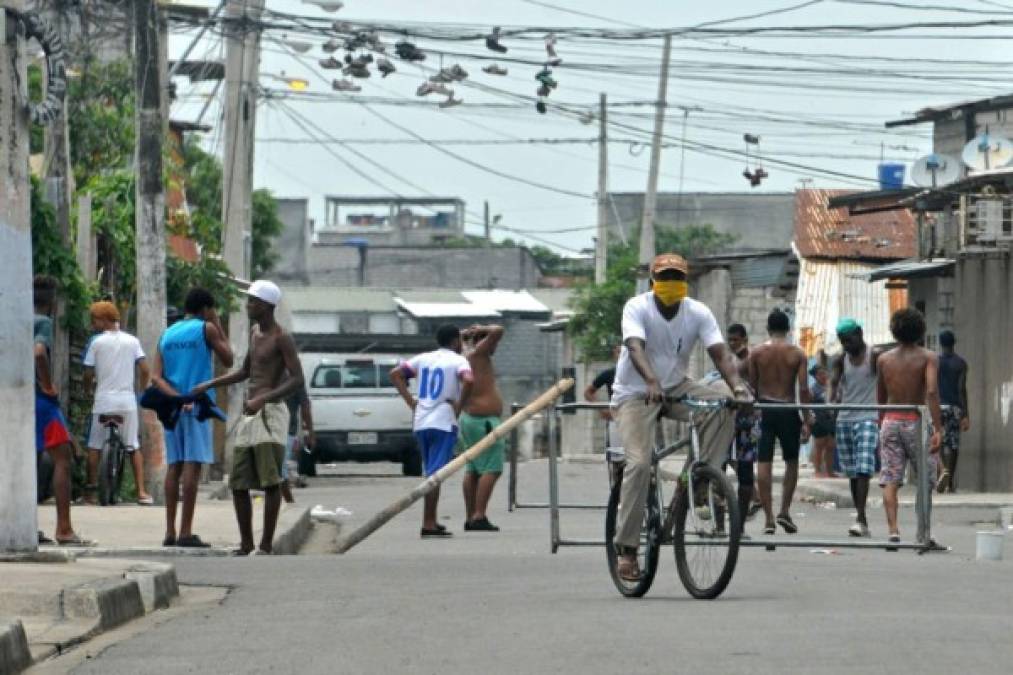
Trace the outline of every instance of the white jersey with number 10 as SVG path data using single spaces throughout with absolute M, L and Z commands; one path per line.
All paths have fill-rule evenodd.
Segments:
M 443 348 L 418 355 L 401 364 L 404 372 L 417 380 L 417 404 L 414 420 L 414 430 L 428 429 L 453 430 L 457 424 L 452 404 L 458 400 L 461 394 L 461 381 L 470 381 L 472 374 L 471 368 L 466 358 L 451 350 Z

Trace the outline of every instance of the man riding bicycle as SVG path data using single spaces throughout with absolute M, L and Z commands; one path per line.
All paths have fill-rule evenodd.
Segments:
M 739 378 L 735 361 L 709 308 L 701 302 L 688 298 L 688 263 L 675 253 L 657 255 L 650 266 L 652 290 L 629 299 L 624 308 L 622 322 L 623 349 L 617 365 L 612 402 L 626 456 L 615 542 L 619 554 L 618 573 L 625 580 L 635 581 L 640 575 L 637 553 L 650 479 L 652 453 L 659 414 L 678 419 L 688 419 L 690 409 L 680 404 L 663 406 L 665 398 L 689 397 L 708 400 L 734 397 L 738 401 L 752 403 L 752 396 Z M 734 432 L 734 414 L 729 410 L 720 410 L 709 414 L 699 426 L 702 446 L 700 460 L 720 469 L 726 458 Z M 691 355 L 697 342 L 702 342 L 724 381 L 708 385 L 699 384 L 686 376 Z

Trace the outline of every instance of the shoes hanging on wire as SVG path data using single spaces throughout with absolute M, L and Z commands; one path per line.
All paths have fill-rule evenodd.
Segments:
M 319 64 L 321 68 L 330 70 L 334 70 L 342 68 L 342 63 L 332 57 L 328 57 L 327 59 L 320 59 Z
M 380 57 L 377 61 L 377 70 L 381 73 L 381 77 L 385 78 L 396 71 L 394 64 L 390 60 L 385 57 Z
M 336 79 L 332 81 L 332 87 L 335 91 L 348 92 L 360 92 L 362 87 L 347 79 L 342 79 L 340 80 Z
M 482 71 L 488 74 L 493 75 L 500 76 L 504 76 L 508 74 L 508 69 L 497 64 L 491 64 L 482 68 Z
M 559 65 L 562 63 L 562 59 L 558 55 L 555 49 L 555 45 L 557 44 L 557 39 L 554 33 L 550 33 L 544 38 L 545 49 L 548 57 L 547 64 L 554 67 Z
M 395 52 L 397 56 L 403 60 L 412 62 L 425 60 L 426 56 L 425 53 L 418 49 L 413 43 L 406 41 L 401 41 L 395 44 Z
M 459 105 L 463 103 L 463 99 L 454 99 L 452 90 L 450 96 L 445 100 L 440 102 L 438 106 L 445 109 Z
M 498 26 L 493 28 L 492 33 L 486 37 L 485 44 L 489 50 L 499 53 L 508 53 L 508 48 L 500 43 L 500 27 Z

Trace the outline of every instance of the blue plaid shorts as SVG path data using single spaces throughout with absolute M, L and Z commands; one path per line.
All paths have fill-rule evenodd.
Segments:
M 877 449 L 879 441 L 879 428 L 876 420 L 864 420 L 860 421 L 838 421 L 836 429 L 836 442 L 842 468 L 849 479 L 862 475 L 870 477 L 876 473 L 877 455 Z

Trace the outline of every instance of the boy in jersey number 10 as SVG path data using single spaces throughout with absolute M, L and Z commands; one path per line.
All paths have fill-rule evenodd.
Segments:
M 436 332 L 437 350 L 418 355 L 400 364 L 391 371 L 390 378 L 414 414 L 413 430 L 421 452 L 425 475 L 430 476 L 450 462 L 453 456 L 459 428 L 458 418 L 471 392 L 473 379 L 471 366 L 462 353 L 461 331 L 454 325 L 441 325 Z M 438 486 L 425 496 L 421 536 L 425 538 L 450 537 L 451 533 L 437 521 L 437 508 L 440 491 Z M 410 378 L 418 378 L 418 395 L 413 397 L 407 383 Z

